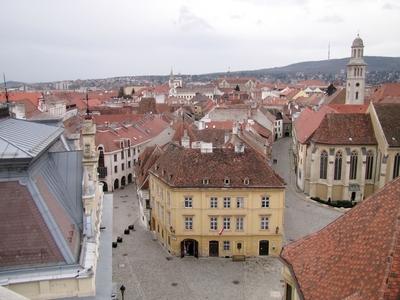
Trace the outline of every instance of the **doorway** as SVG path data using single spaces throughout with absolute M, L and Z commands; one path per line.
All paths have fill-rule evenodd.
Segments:
M 209 241 L 209 256 L 212 257 L 218 257 L 219 255 L 219 242 L 217 241 Z
M 121 185 L 124 186 L 126 185 L 126 178 L 124 175 L 121 180 Z
M 261 240 L 259 243 L 259 255 L 261 256 L 265 256 L 269 255 L 269 241 L 267 240 Z
M 196 240 L 190 239 L 186 239 L 181 242 L 181 257 L 188 256 L 193 256 L 197 258 L 198 256 L 198 243 Z
M 351 201 L 355 201 L 356 197 L 356 192 L 352 192 L 351 195 Z
M 117 179 L 115 179 L 114 184 L 114 190 L 119 188 L 119 180 Z

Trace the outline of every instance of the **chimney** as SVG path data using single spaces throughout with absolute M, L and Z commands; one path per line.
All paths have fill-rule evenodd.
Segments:
M 228 143 L 230 136 L 229 132 L 225 132 L 224 137 L 224 144 Z
M 203 121 L 199 121 L 198 125 L 198 129 L 201 130 L 205 129 L 205 122 Z
M 207 143 L 201 142 L 200 148 L 201 152 L 202 153 L 212 153 L 213 151 L 213 144 L 211 143 Z
M 244 151 L 245 147 L 243 143 L 236 143 L 235 146 L 235 153 L 244 153 Z
M 184 133 L 184 134 L 181 139 L 181 145 L 185 148 L 190 148 L 190 139 L 187 133 L 187 131 L 185 128 Z

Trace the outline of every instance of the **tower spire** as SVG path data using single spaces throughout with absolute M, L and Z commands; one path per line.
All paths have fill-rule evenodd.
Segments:
M 330 60 L 330 40 L 328 43 L 328 60 Z

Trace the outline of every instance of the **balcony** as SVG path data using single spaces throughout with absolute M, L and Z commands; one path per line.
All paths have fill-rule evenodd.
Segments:
M 99 176 L 99 178 L 106 178 L 107 174 L 107 167 L 98 167 L 97 172 L 98 170 Z

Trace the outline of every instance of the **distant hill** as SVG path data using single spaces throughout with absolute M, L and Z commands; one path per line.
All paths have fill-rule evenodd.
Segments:
M 281 67 L 269 68 L 255 70 L 231 72 L 232 75 L 249 76 L 254 76 L 258 77 L 263 75 L 283 73 L 295 73 L 314 74 L 318 73 L 327 74 L 338 74 L 341 70 L 345 70 L 348 62 L 350 58 L 343 58 L 339 59 L 335 59 L 316 61 L 311 61 L 296 63 Z M 365 60 L 368 65 L 368 72 L 383 72 L 400 71 L 400 57 L 365 56 Z M 215 74 L 227 74 L 225 73 L 212 73 Z

